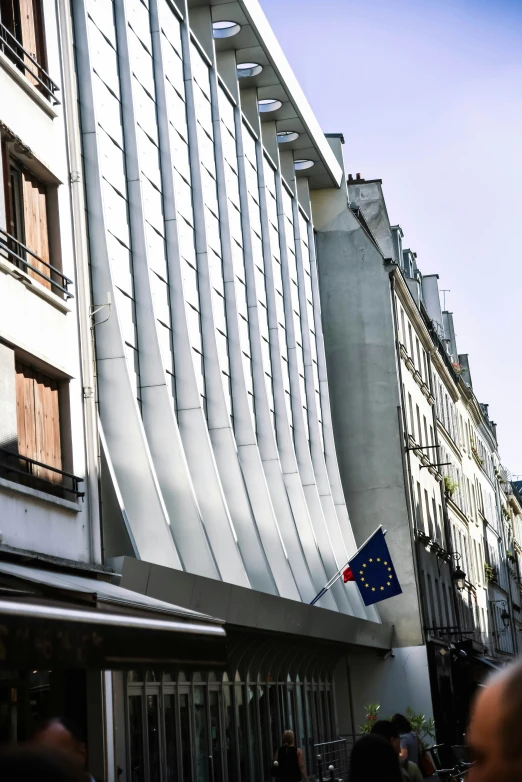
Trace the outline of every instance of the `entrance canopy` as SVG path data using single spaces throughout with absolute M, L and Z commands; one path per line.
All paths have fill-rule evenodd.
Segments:
M 0 562 L 0 664 L 4 667 L 53 667 L 124 668 L 140 666 L 195 663 L 200 666 L 223 667 L 226 660 L 225 631 L 221 620 L 99 580 L 74 573 L 33 568 L 10 562 Z

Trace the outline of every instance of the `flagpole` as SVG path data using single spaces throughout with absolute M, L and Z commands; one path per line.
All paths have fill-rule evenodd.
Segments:
M 344 570 L 349 566 L 349 562 L 360 552 L 375 535 L 378 531 L 382 529 L 382 525 L 380 525 L 357 550 L 350 558 L 346 564 L 340 568 L 336 574 L 332 577 L 322 589 L 314 598 L 310 603 L 311 606 L 315 605 L 326 593 L 341 576 Z M 382 534 L 386 535 L 386 530 L 384 530 Z

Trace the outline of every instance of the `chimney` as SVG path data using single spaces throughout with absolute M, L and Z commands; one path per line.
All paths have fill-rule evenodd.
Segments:
M 444 338 L 443 320 L 440 302 L 438 283 L 438 275 L 427 275 L 422 277 L 422 285 L 423 299 L 426 310 L 433 324 L 437 334 L 440 339 Z
M 458 354 L 458 362 L 462 368 L 461 372 L 461 376 L 467 385 L 472 389 L 472 383 L 470 371 L 469 360 L 469 354 Z M 488 405 L 484 405 L 486 418 L 488 418 Z
M 395 252 L 394 259 L 397 264 L 404 268 L 403 264 L 402 245 L 402 239 L 404 235 L 400 225 L 391 226 L 393 247 Z
M 455 334 L 453 320 L 453 313 L 452 313 L 446 311 L 442 313 L 444 330 L 444 339 L 447 351 L 450 356 L 452 361 L 456 363 L 458 362 L 458 358 Z

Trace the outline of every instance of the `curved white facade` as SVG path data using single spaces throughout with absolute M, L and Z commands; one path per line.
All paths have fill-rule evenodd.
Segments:
M 340 177 L 335 158 L 302 96 L 279 50 L 267 53 L 259 27 L 267 24 L 255 3 L 178 8 L 165 0 L 89 0 L 73 7 L 94 305 L 112 302 L 96 315 L 95 333 L 99 410 L 106 456 L 127 529 L 126 543 L 137 558 L 308 603 L 356 549 L 340 482 L 332 430 L 322 334 L 309 187 L 338 187 Z M 375 609 L 365 609 L 355 585 L 338 583 L 321 602 L 322 607 L 377 620 Z M 223 19 L 223 10 L 241 26 L 238 35 L 214 41 L 212 23 Z M 263 70 L 238 81 L 235 62 L 259 62 Z M 258 99 L 281 100 L 281 108 L 259 114 Z M 278 147 L 277 132 L 297 130 L 299 138 Z M 312 159 L 315 165 L 295 173 L 293 160 Z

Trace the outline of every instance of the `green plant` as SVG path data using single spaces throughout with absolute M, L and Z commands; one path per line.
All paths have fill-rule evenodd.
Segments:
M 435 739 L 435 723 L 433 718 L 426 719 L 425 715 L 415 713 L 409 706 L 406 710 L 406 716 L 410 722 L 413 730 L 417 735 L 424 750 L 431 742 L 426 739 Z
M 508 520 L 510 519 L 510 515 L 505 505 L 500 506 L 502 510 L 502 514 L 506 520 Z
M 458 487 L 458 483 L 454 482 L 449 476 L 444 476 L 444 481 L 445 489 L 446 493 L 450 496 L 452 496 L 454 492 Z
M 488 582 L 496 580 L 496 572 L 494 568 L 486 562 L 484 565 L 485 576 L 486 582 Z
M 425 715 L 414 712 L 412 708 L 407 707 L 405 714 L 412 726 L 412 730 L 416 733 L 424 749 L 431 743 L 428 739 L 435 739 L 435 724 L 433 718 L 426 719 Z M 374 723 L 377 721 L 380 704 L 369 704 L 365 707 L 366 711 L 366 717 L 365 721 L 360 727 L 360 732 L 364 734 L 370 733 Z M 390 716 L 384 719 L 391 719 Z
M 509 550 L 507 550 L 506 555 L 508 560 L 515 564 L 516 562 L 516 558 L 514 554 Z
M 378 716 L 378 712 L 380 708 L 380 704 L 369 704 L 365 707 L 366 711 L 365 721 L 360 727 L 360 732 L 364 734 L 370 733 L 374 723 L 377 721 Z

